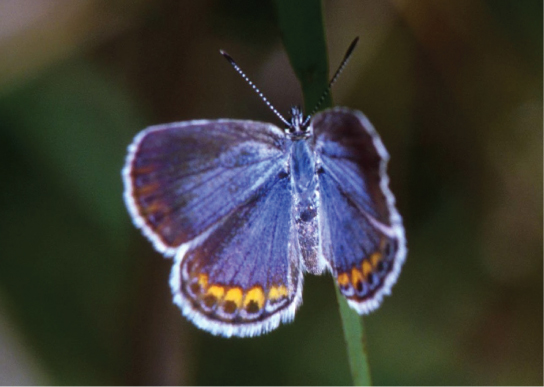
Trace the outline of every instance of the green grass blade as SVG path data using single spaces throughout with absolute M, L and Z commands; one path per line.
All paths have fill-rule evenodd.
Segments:
M 326 43 L 325 39 L 321 6 L 321 0 L 299 0 L 295 1 L 285 0 L 276 0 L 279 27 L 282 35 L 282 40 L 296 75 L 301 83 L 304 99 L 305 111 L 310 112 L 326 89 L 329 79 L 329 74 Z M 329 94 L 322 104 L 322 108 L 332 107 L 332 99 Z
M 304 97 L 305 112 L 311 112 L 327 87 L 329 79 L 328 63 L 321 0 L 275 0 L 278 14 L 278 22 L 284 45 L 290 59 L 291 64 L 301 84 Z M 370 371 L 366 354 L 363 321 L 361 317 L 347 305 L 346 301 L 336 287 L 338 301 L 352 377 L 354 385 L 371 385 Z M 324 100 L 321 108 L 332 107 L 332 99 L 329 94 Z
M 337 286 L 335 288 L 343 327 L 344 335 L 347 347 L 348 359 L 354 385 L 364 386 L 368 386 L 372 385 L 368 360 L 366 350 L 366 340 L 364 334 L 364 327 L 363 318 L 350 308 L 345 298 L 340 292 Z

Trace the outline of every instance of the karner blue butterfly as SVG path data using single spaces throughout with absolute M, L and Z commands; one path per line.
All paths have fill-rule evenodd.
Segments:
M 315 274 L 330 271 L 350 306 L 362 315 L 377 308 L 395 283 L 406 255 L 405 235 L 401 217 L 395 207 L 395 199 L 389 188 L 386 167 L 389 156 L 377 132 L 361 112 L 338 107 L 305 117 L 299 107 L 292 108 L 290 120 L 284 119 L 226 53 L 221 52 L 285 124 L 284 131 L 273 124 L 243 120 L 199 120 L 152 126 L 138 134 L 130 146 L 122 174 L 125 188 L 124 199 L 134 223 L 162 254 L 173 259 L 170 284 L 174 300 L 186 317 L 199 327 L 213 334 L 225 336 L 254 336 L 274 330 L 283 322 L 291 322 L 302 300 L 303 275 L 306 271 Z M 330 84 L 327 93 L 346 63 L 357 42 L 355 38 Z

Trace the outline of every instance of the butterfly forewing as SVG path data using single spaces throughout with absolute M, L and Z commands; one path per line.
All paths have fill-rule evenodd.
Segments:
M 265 182 L 281 170 L 286 156 L 283 133 L 273 125 L 251 121 L 217 120 L 213 121 L 192 121 L 152 127 L 139 134 L 131 145 L 123 173 L 125 188 L 125 200 L 135 223 L 154 244 L 158 250 L 170 256 L 174 254 L 178 246 L 192 240 L 231 213 L 253 196 Z

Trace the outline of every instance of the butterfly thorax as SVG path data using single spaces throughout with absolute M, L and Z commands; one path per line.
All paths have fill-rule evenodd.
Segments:
M 315 155 L 311 148 L 307 140 L 296 140 L 292 143 L 290 166 L 293 185 L 297 196 L 302 199 L 309 196 L 315 190 L 317 183 L 317 179 L 315 171 Z

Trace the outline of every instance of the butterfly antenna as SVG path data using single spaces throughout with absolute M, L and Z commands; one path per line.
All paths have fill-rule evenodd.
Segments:
M 348 48 L 340 65 L 331 79 L 325 91 L 320 98 L 312 112 L 306 117 L 305 125 L 309 119 L 313 116 L 329 94 L 332 86 L 334 84 L 345 67 L 351 56 L 355 47 L 358 43 L 359 37 L 356 37 L 352 42 Z
M 260 97 L 278 118 L 286 125 L 290 127 L 291 125 L 277 110 L 268 100 L 263 94 L 256 86 L 247 76 L 236 63 L 232 57 L 229 54 L 222 50 L 220 50 L 221 55 L 225 57 L 234 68 L 243 78 L 253 89 Z

